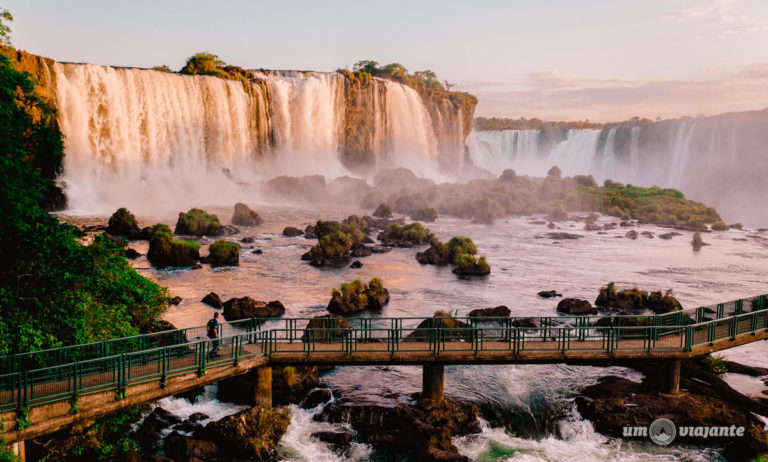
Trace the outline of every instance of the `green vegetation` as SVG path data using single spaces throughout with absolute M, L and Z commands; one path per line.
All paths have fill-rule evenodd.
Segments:
M 425 207 L 427 208 L 422 208 L 415 211 L 411 216 L 411 220 L 418 220 L 428 222 L 433 222 L 438 218 L 438 213 L 436 209 L 432 207 Z
M 430 241 L 434 236 L 430 230 L 417 221 L 403 226 L 392 222 L 378 238 L 387 245 L 405 246 L 422 245 Z
M 41 205 L 51 183 L 44 179 L 38 166 L 39 159 L 59 159 L 64 155 L 61 134 L 48 122 L 55 114 L 54 109 L 43 102 L 34 91 L 34 84 L 29 75 L 18 72 L 13 63 L 6 55 L 0 55 L 0 185 L 0 216 L 4 217 L 0 231 L 0 317 L 0 355 L 137 334 L 164 310 L 169 298 L 165 289 L 139 275 L 130 266 L 114 244 L 98 235 L 90 246 L 79 243 L 82 232 L 74 226 L 67 225 L 45 212 Z
M 315 235 L 320 241 L 322 238 L 337 232 L 342 232 L 350 238 L 352 246 L 361 244 L 365 236 L 358 224 L 352 223 L 356 220 L 350 218 L 346 219 L 351 223 L 343 223 L 335 221 L 327 221 L 319 220 L 317 221 L 314 229 Z
M 390 299 L 389 293 L 379 278 L 373 278 L 367 284 L 358 279 L 348 283 L 342 283 L 340 288 L 333 288 L 331 292 L 332 297 L 328 307 L 329 312 L 336 314 L 347 315 L 357 313 L 367 309 L 381 309 Z
M 709 355 L 705 357 L 704 356 L 703 361 L 706 367 L 712 372 L 716 374 L 721 374 L 727 372 L 727 366 L 724 361 L 722 357 Z
M 477 130 L 538 130 L 546 127 L 566 130 L 569 129 L 598 129 L 603 127 L 603 124 L 591 122 L 587 119 L 583 121 L 566 122 L 562 121 L 557 122 L 553 121 L 544 121 L 536 118 L 528 119 L 522 117 L 518 119 L 504 118 L 493 118 L 477 117 L 474 121 L 474 128 Z
M 13 21 L 13 17 L 11 13 L 7 10 L 0 8 L 0 44 L 11 47 L 12 43 L 10 37 L 11 30 L 8 24 L 9 22 Z
M 219 56 L 205 52 L 201 52 L 193 55 L 188 58 L 185 66 L 181 69 L 180 73 L 190 75 L 206 75 L 224 78 L 228 78 L 228 74 L 222 69 L 226 64 L 217 57 Z
M 134 215 L 125 208 L 119 208 L 109 219 L 107 232 L 113 235 L 122 236 L 126 236 L 138 232 L 138 223 Z
M 379 218 L 392 218 L 392 207 L 388 204 L 381 202 L 375 210 L 372 215 Z
M 213 214 L 209 214 L 205 211 L 197 208 L 194 208 L 185 213 L 180 213 L 175 230 L 175 234 L 201 236 L 205 235 L 214 236 L 221 234 L 221 225 L 218 216 Z
M 156 71 L 172 73 L 175 71 L 172 71 L 170 67 L 166 65 L 161 65 L 157 66 L 154 66 L 152 69 Z
M 164 231 L 156 231 L 151 239 L 147 257 L 151 264 L 158 267 L 177 266 L 190 266 L 195 265 L 200 258 L 199 253 L 200 243 L 192 240 L 186 240 L 176 239 L 170 234 Z
M 726 231 L 730 228 L 722 221 L 718 221 L 711 225 L 711 229 L 714 231 Z
M 315 266 L 322 266 L 334 261 L 339 261 L 345 258 L 352 248 L 353 240 L 348 234 L 342 231 L 335 231 L 320 238 L 318 243 L 309 250 L 302 258 L 309 261 Z
M 655 186 L 645 188 L 628 185 L 626 186 L 606 180 L 604 187 L 589 187 L 583 188 L 582 193 L 593 209 L 613 216 L 636 219 L 643 223 L 650 223 L 694 230 L 706 230 L 706 223 L 715 223 L 722 220 L 714 209 L 703 204 L 687 200 L 680 191 L 673 189 L 663 189 Z
M 474 100 L 473 109 L 477 102 L 477 98 L 470 94 L 450 91 L 452 85 L 447 82 L 440 82 L 433 71 L 428 70 L 409 73 L 405 67 L 398 63 L 393 63 L 380 66 L 376 61 L 368 60 L 361 60 L 356 63 L 353 69 L 356 73 L 364 73 L 371 76 L 384 78 L 400 82 L 414 89 L 424 98 L 428 100 L 440 97 L 453 97 L 458 99 L 467 99 Z
M 239 255 L 241 247 L 239 244 L 226 241 L 227 240 L 217 240 L 209 246 L 209 254 L 206 260 L 209 263 L 221 265 L 237 265 L 239 262 Z
M 483 256 L 476 259 L 475 255 L 465 254 L 461 254 L 458 259 L 456 264 L 456 268 L 454 268 L 453 273 L 461 275 L 486 275 L 490 273 L 490 267 Z

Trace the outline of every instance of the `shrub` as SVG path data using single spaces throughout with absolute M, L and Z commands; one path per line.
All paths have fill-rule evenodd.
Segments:
M 711 229 L 715 231 L 724 231 L 728 230 L 728 226 L 722 221 L 718 221 L 713 224 L 712 223 Z
M 156 71 L 163 72 L 171 73 L 173 72 L 169 66 L 165 65 L 160 65 L 158 66 L 154 66 L 152 69 Z
M 709 355 L 703 358 L 704 363 L 708 368 L 712 372 L 716 374 L 721 374 L 727 372 L 727 367 L 722 357 Z
M 742 230 L 743 228 L 743 227 L 742 223 L 738 222 L 736 223 L 734 223 L 728 226 L 733 229 Z
M 388 218 L 392 217 L 392 207 L 385 203 L 380 203 L 374 211 L 372 215 L 379 218 Z
M 432 207 L 427 207 L 429 208 L 424 208 L 416 210 L 411 216 L 411 220 L 419 220 L 429 222 L 433 222 L 438 218 L 438 213 L 436 209 Z
M 181 74 L 194 75 L 207 75 L 225 78 L 227 78 L 226 72 L 222 69 L 226 64 L 215 55 L 206 52 L 201 52 L 189 57 L 185 65 L 180 72 Z

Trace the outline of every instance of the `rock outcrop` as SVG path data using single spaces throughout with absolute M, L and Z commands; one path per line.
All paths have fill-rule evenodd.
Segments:
M 228 321 L 233 321 L 241 319 L 256 318 L 270 318 L 282 316 L 285 312 L 285 308 L 280 301 L 274 301 L 266 302 L 254 300 L 253 298 L 247 296 L 240 298 L 233 298 L 223 303 L 223 316 Z
M 240 226 L 257 226 L 263 224 L 263 220 L 258 213 L 252 210 L 246 205 L 242 203 L 237 203 L 234 207 L 233 215 L 231 221 L 233 225 Z

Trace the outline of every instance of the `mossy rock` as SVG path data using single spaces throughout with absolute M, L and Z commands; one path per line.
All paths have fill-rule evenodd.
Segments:
M 200 209 L 194 208 L 185 213 L 180 213 L 178 219 L 174 233 L 182 235 L 205 236 L 217 236 L 222 234 L 222 228 L 218 216 L 209 213 Z
M 323 266 L 332 262 L 341 261 L 348 255 L 352 248 L 353 240 L 348 234 L 342 231 L 337 231 L 323 236 L 316 245 L 312 247 L 309 251 L 302 256 L 302 260 L 309 260 L 311 265 L 318 266 Z
M 483 256 L 476 259 L 474 255 L 466 254 L 461 254 L 457 259 L 456 268 L 453 269 L 453 273 L 459 275 L 467 276 L 471 275 L 482 276 L 490 274 L 491 269 Z
M 239 256 L 241 247 L 238 243 L 229 242 L 225 240 L 217 240 L 209 246 L 209 255 L 205 258 L 205 262 L 217 265 L 239 265 Z
M 137 220 L 133 214 L 125 208 L 120 208 L 109 218 L 107 231 L 110 235 L 119 236 L 125 236 L 134 239 L 138 237 L 140 233 Z
M 340 289 L 333 288 L 332 293 L 332 297 L 327 308 L 330 313 L 346 316 L 358 313 L 368 309 L 380 309 L 389 302 L 390 298 L 388 290 L 383 286 L 382 281 L 378 278 L 374 278 L 367 284 L 357 279 L 349 283 L 342 283 Z
M 175 239 L 170 234 L 163 232 L 158 232 L 152 237 L 147 255 L 148 259 L 153 266 L 163 267 L 176 266 L 194 266 L 200 259 L 199 253 L 200 245 L 197 241 Z
M 384 245 L 400 247 L 410 247 L 416 245 L 422 245 L 428 243 L 434 236 L 430 230 L 417 221 L 403 226 L 396 223 L 391 223 L 383 232 L 379 234 L 378 238 Z

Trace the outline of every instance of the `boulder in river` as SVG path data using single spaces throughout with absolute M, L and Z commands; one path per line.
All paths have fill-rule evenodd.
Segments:
M 247 296 L 240 298 L 233 298 L 227 301 L 223 305 L 223 316 L 228 321 L 233 321 L 241 319 L 256 318 L 272 318 L 282 316 L 285 312 L 285 308 L 280 301 L 274 301 L 266 302 L 254 300 L 253 298 Z
M 338 340 L 349 334 L 353 327 L 349 322 L 337 315 L 324 315 L 311 318 L 305 330 L 301 340 L 307 341 L 311 338 L 318 340 Z
M 492 317 L 494 318 L 509 317 L 511 312 L 507 306 L 502 305 L 491 308 L 476 309 L 469 312 L 467 317 Z
M 562 294 L 559 293 L 555 290 L 549 290 L 547 291 L 542 291 L 538 292 L 538 296 L 544 298 L 562 297 Z
M 624 235 L 629 239 L 636 240 L 638 237 L 638 232 L 634 230 L 630 230 Z
M 367 284 L 357 279 L 349 283 L 343 283 L 339 289 L 334 288 L 332 292 L 332 297 L 327 308 L 330 313 L 346 316 L 358 313 L 367 309 L 380 309 L 388 302 L 390 298 L 388 290 L 383 285 L 379 278 L 374 278 Z
M 481 428 L 478 419 L 480 410 L 478 406 L 468 401 L 447 396 L 437 400 L 423 399 L 418 393 L 412 396 L 419 403 L 412 405 L 400 404 L 394 407 L 364 404 L 355 404 L 341 400 L 327 405 L 320 417 L 321 420 L 336 423 L 350 423 L 361 441 L 378 447 L 382 447 L 401 454 L 411 453 L 416 460 L 433 462 L 438 461 L 468 461 L 469 459 L 459 454 L 457 449 L 452 443 L 452 437 L 481 432 Z
M 335 449 L 339 449 L 347 447 L 351 444 L 352 438 L 352 434 L 349 432 L 335 432 L 325 431 L 311 434 L 311 438 L 317 439 L 324 442 L 331 444 Z
M 106 231 L 109 234 L 115 236 L 124 236 L 130 239 L 138 239 L 140 234 L 140 228 L 138 227 L 138 223 L 134 215 L 125 208 L 121 208 L 116 211 L 113 214 L 109 219 Z
M 574 234 L 565 232 L 551 232 L 547 233 L 547 237 L 554 240 L 575 240 L 584 237 L 583 235 Z
M 152 237 L 147 255 L 148 259 L 153 266 L 163 267 L 174 266 L 190 266 L 195 265 L 200 258 L 199 253 L 200 245 L 197 241 L 175 239 L 171 235 L 164 232 L 159 232 Z
M 304 399 L 301 403 L 301 407 L 305 409 L 312 409 L 322 404 L 329 402 L 332 398 L 332 393 L 329 389 L 325 388 L 318 388 L 311 391 Z
M 238 203 L 234 205 L 234 210 L 231 222 L 235 225 L 240 226 L 257 226 L 263 224 L 263 220 L 258 213 L 252 210 L 246 205 L 242 203 Z
M 290 413 L 285 409 L 254 407 L 208 424 L 194 433 L 193 438 L 198 441 L 207 441 L 215 443 L 221 452 L 214 455 L 218 457 L 224 455 L 227 459 L 244 460 L 268 460 L 273 456 L 279 442 L 290 424 Z M 200 460 L 209 460 L 207 457 Z
M 206 304 L 212 307 L 219 309 L 223 308 L 223 303 L 219 295 L 214 292 L 211 292 L 205 296 L 201 301 Z
M 303 231 L 299 230 L 300 229 L 293 227 L 289 226 L 284 228 L 282 234 L 287 237 L 295 237 L 300 236 L 304 234 Z
M 589 301 L 575 298 L 566 298 L 561 300 L 557 306 L 557 310 L 558 312 L 570 315 L 588 315 L 597 314 L 597 309 L 593 307 Z
M 209 255 L 201 260 L 207 263 L 218 266 L 238 265 L 241 246 L 237 243 L 229 242 L 225 240 L 217 240 L 209 246 Z
M 220 222 L 218 216 L 208 213 L 202 209 L 194 208 L 185 213 L 179 213 L 179 215 L 174 233 L 183 235 L 204 236 L 217 236 L 223 234 L 222 227 Z
M 351 268 L 360 268 L 364 265 L 359 260 L 355 260 L 348 266 Z

